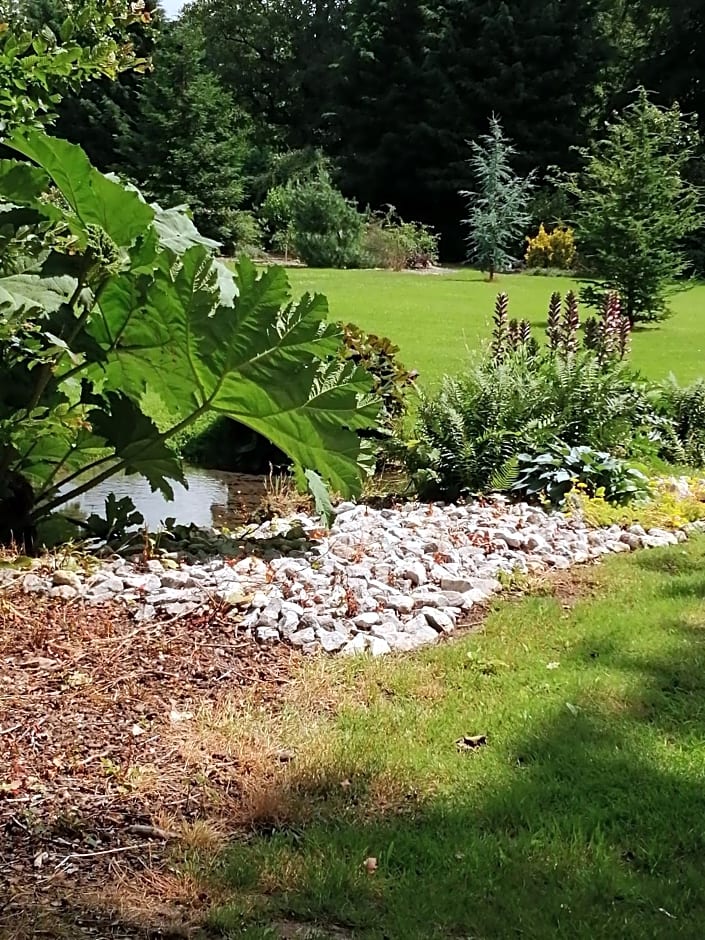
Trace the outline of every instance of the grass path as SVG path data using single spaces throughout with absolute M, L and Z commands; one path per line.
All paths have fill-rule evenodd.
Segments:
M 507 275 L 490 284 L 476 271 L 458 270 L 446 275 L 423 275 L 382 271 L 352 271 L 291 269 L 289 273 L 295 295 L 307 290 L 324 293 L 328 297 L 332 318 L 356 323 L 367 330 L 387 335 L 401 347 L 404 364 L 420 371 L 423 383 L 434 384 L 445 373 L 461 370 L 470 354 L 487 341 L 495 296 L 499 290 L 506 290 L 510 297 L 510 316 L 527 319 L 543 328 L 550 294 L 555 289 L 563 294 L 578 285 L 569 278 L 548 278 L 525 275 Z M 661 326 L 639 328 L 633 339 L 633 362 L 649 378 L 664 378 L 672 371 L 684 383 L 705 374 L 705 285 L 699 284 L 689 290 L 675 294 L 672 301 L 674 315 Z
M 497 601 L 484 630 L 415 656 L 310 663 L 275 715 L 260 714 L 236 732 L 292 748 L 296 756 L 268 785 L 253 820 L 255 835 L 229 849 L 217 878 L 232 900 L 213 914 L 212 924 L 231 937 L 351 937 L 363 940 L 432 940 L 436 938 L 569 938 L 573 940 L 702 937 L 705 912 L 705 541 L 618 558 L 578 573 L 575 588 L 547 589 L 515 602 Z M 486 733 L 487 745 L 458 752 L 456 739 Z M 370 874 L 363 862 L 376 858 L 377 870 Z M 311 925 L 311 931 L 293 931 L 291 923 Z

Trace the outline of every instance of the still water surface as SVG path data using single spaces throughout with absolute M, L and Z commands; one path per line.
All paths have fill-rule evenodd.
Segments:
M 158 529 L 167 518 L 174 517 L 179 524 L 205 526 L 213 525 L 232 527 L 245 521 L 246 516 L 256 508 L 265 492 L 265 477 L 190 467 L 185 467 L 188 489 L 177 483 L 172 484 L 175 497 L 173 502 L 167 502 L 160 492 L 152 492 L 149 483 L 140 476 L 117 475 L 84 494 L 69 506 L 86 515 L 93 513 L 104 515 L 105 498 L 112 492 L 119 498 L 129 495 L 151 532 Z

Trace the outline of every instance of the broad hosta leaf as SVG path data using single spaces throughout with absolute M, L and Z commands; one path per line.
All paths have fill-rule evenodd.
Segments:
M 168 481 L 176 480 L 187 486 L 180 461 L 166 446 L 153 422 L 141 412 L 135 404 L 124 396 L 110 393 L 107 397 L 110 410 L 94 410 L 88 414 L 94 432 L 106 441 L 114 450 L 116 457 L 125 463 L 125 473 L 139 473 L 148 480 L 153 490 L 160 490 L 167 499 L 173 499 L 173 490 Z
M 94 168 L 80 147 L 36 130 L 26 130 L 3 142 L 6 146 L 19 152 L 39 165 L 53 181 L 84 226 L 91 224 L 100 226 L 118 246 L 130 246 L 139 236 L 144 234 L 153 219 L 153 209 L 134 192 L 109 179 Z
M 354 493 L 359 484 L 359 465 L 368 459 L 356 431 L 375 426 L 379 403 L 370 395 L 371 381 L 366 372 L 336 359 L 342 342 L 339 328 L 324 321 L 328 309 L 324 298 L 306 296 L 297 304 L 289 304 L 289 284 L 284 270 L 275 268 L 258 277 L 253 265 L 243 260 L 236 271 L 239 296 L 232 307 L 216 305 L 220 295 L 217 273 L 206 250 L 196 245 L 184 254 L 181 268 L 172 280 L 168 271 L 158 270 L 144 297 L 128 300 L 129 288 L 118 279 L 101 297 L 103 341 L 107 335 L 120 338 L 109 358 L 108 383 L 138 402 L 148 388 L 160 394 L 168 411 L 184 418 L 212 410 L 235 419 L 264 434 L 304 469 L 314 469 L 343 495 Z

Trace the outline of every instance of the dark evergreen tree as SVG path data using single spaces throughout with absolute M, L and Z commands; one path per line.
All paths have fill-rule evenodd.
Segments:
M 186 21 L 165 24 L 161 41 L 153 56 L 153 73 L 143 81 L 128 146 L 123 146 L 124 169 L 154 198 L 166 205 L 188 204 L 200 230 L 232 249 L 243 248 L 257 238 L 251 215 L 243 210 L 249 174 L 247 164 L 251 150 L 251 120 L 234 104 L 232 96 L 206 66 L 203 39 L 197 27 Z
M 393 201 L 402 213 L 454 229 L 457 254 L 461 252 L 457 222 L 462 208 L 457 193 L 466 183 L 466 140 L 480 135 L 491 112 L 501 112 L 507 133 L 517 143 L 519 172 L 574 163 L 572 147 L 587 142 L 587 119 L 599 103 L 598 80 L 611 54 L 604 32 L 604 0 L 442 0 L 433 4 L 412 0 L 351 0 L 346 16 L 345 41 L 335 84 L 337 138 L 333 145 L 344 170 L 344 188 L 363 202 Z
M 443 94 L 443 77 L 437 70 L 437 51 L 444 4 L 423 3 L 418 0 L 354 0 L 347 7 L 345 23 L 345 42 L 333 79 L 333 103 L 330 124 L 333 131 L 329 146 L 343 168 L 343 187 L 363 204 L 377 206 L 390 202 L 404 215 L 421 219 L 433 217 L 436 207 L 432 184 L 439 167 L 447 157 L 447 130 L 437 122 L 439 97 Z
M 330 103 L 330 69 L 341 41 L 342 14 L 346 0 L 242 0 L 194 0 L 185 10 L 182 18 L 202 29 L 208 64 L 231 93 L 238 106 L 251 116 L 259 143 L 294 149 L 316 146 L 321 142 L 326 123 L 326 112 Z
M 683 249 L 683 239 L 697 228 L 700 221 L 703 192 L 684 179 L 683 171 L 692 159 L 699 142 L 697 130 L 675 105 L 663 110 L 652 102 L 642 87 L 633 102 L 609 124 L 605 138 L 583 152 L 584 169 L 567 183 L 577 200 L 577 231 L 578 251 L 584 265 L 598 283 L 583 290 L 585 300 L 601 302 L 609 291 L 618 291 L 628 321 L 661 319 L 668 311 L 668 298 L 673 289 L 673 281 L 690 267 Z
M 642 0 L 639 6 L 642 19 L 649 17 L 653 25 L 648 46 L 633 64 L 632 75 L 655 92 L 660 100 L 668 106 L 676 100 L 684 112 L 698 114 L 701 128 L 705 127 L 705 0 Z

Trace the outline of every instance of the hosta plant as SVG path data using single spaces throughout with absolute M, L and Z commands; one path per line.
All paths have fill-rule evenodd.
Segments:
M 648 481 L 644 474 L 606 452 L 597 451 L 587 446 L 572 446 L 558 442 L 548 450 L 539 454 L 522 453 L 517 456 L 517 477 L 511 488 L 511 492 L 523 498 L 544 500 L 554 506 L 561 506 L 569 492 L 576 488 L 591 496 L 599 495 L 607 502 L 621 505 L 649 495 Z
M 4 145 L 19 157 L 0 161 L 0 191 L 4 220 L 18 240 L 34 233 L 14 272 L 0 278 L 0 536 L 28 536 L 38 519 L 116 473 L 139 473 L 169 497 L 172 480 L 184 481 L 181 465 L 167 445 L 170 439 L 208 413 L 230 417 L 265 435 L 292 459 L 301 479 L 307 479 L 322 500 L 324 491 L 317 474 L 342 495 L 358 492 L 361 472 L 371 468 L 371 456 L 358 433 L 375 426 L 379 406 L 366 371 L 342 359 L 342 331 L 326 320 L 326 298 L 308 295 L 292 304 L 285 272 L 279 268 L 259 274 L 247 260 L 240 263 L 234 277 L 214 257 L 215 244 L 200 236 L 185 212 L 148 205 L 137 192 L 95 171 L 80 148 L 32 129 L 10 136 Z

